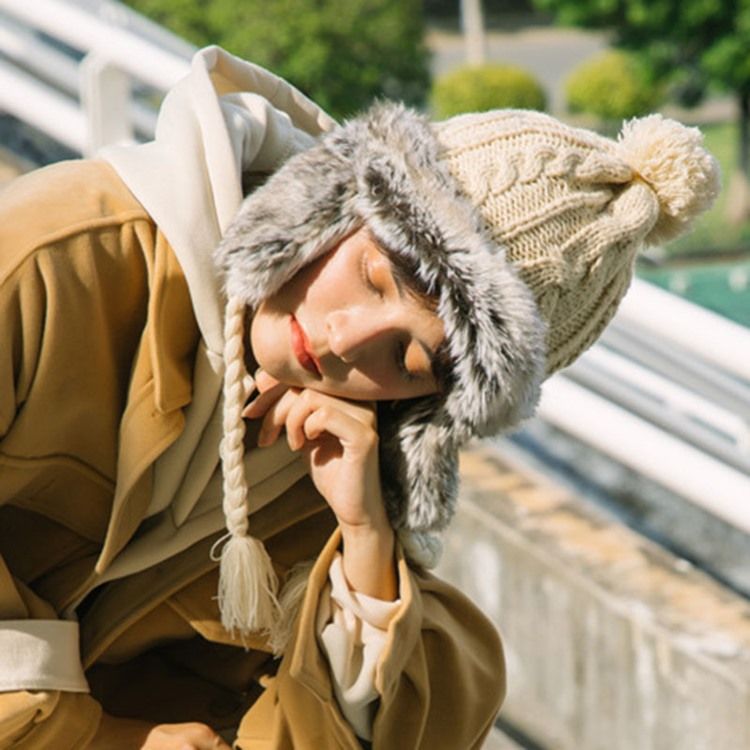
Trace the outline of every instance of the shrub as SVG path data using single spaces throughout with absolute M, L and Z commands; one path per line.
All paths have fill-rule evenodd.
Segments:
M 659 102 L 661 96 L 634 55 L 618 50 L 609 50 L 586 61 L 573 70 L 566 81 L 565 88 L 568 108 L 572 112 L 588 113 L 610 122 L 642 115 L 653 109 Z
M 466 112 L 483 111 L 498 108 L 517 108 L 543 110 L 547 104 L 543 88 L 531 74 L 520 68 L 508 65 L 489 64 L 480 66 L 466 66 L 437 79 L 432 89 L 432 104 L 437 116 L 446 117 Z

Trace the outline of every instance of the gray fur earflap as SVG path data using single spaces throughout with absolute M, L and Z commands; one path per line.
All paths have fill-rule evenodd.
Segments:
M 444 529 L 454 513 L 457 484 L 458 447 L 472 436 L 486 435 L 513 427 L 534 412 L 544 374 L 546 328 L 532 294 L 505 258 L 504 249 L 491 240 L 478 213 L 440 161 L 440 145 L 427 119 L 401 105 L 383 103 L 322 137 L 318 144 L 289 160 L 269 180 L 246 199 L 215 254 L 218 265 L 225 271 L 227 295 L 242 298 L 251 309 L 274 293 L 300 269 L 329 250 L 363 223 L 382 246 L 407 258 L 426 289 L 438 298 L 437 313 L 444 323 L 452 364 L 452 386 L 448 393 L 392 404 L 380 424 L 383 485 L 390 520 L 400 533 L 415 532 L 421 541 L 404 549 L 434 548 L 425 536 Z

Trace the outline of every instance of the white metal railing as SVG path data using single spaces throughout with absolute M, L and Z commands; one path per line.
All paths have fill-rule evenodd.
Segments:
M 750 330 L 636 279 L 601 341 L 574 364 L 545 383 L 538 416 L 750 533 Z M 104 144 L 153 134 L 155 107 L 133 95 L 145 85 L 163 93 L 187 72 L 193 47 L 112 0 L 0 0 L 0 110 L 8 111 L 86 156 Z
M 0 107 L 84 155 L 92 155 L 104 144 L 132 141 L 137 131 L 147 138 L 153 135 L 156 119 L 154 107 L 134 99 L 134 85 L 146 85 L 163 94 L 186 74 L 194 47 L 116 2 L 109 0 L 0 0 L 0 51 L 6 62 L 0 61 Z
M 675 345 L 710 365 L 714 365 L 721 371 L 733 374 L 750 384 L 750 330 L 702 307 L 683 299 L 652 284 L 636 280 L 633 287 L 623 300 L 617 315 L 615 327 L 648 331 L 661 340 Z
M 538 412 L 539 417 L 741 529 L 750 534 L 750 330 L 646 282 L 636 279 L 600 342 L 545 384 Z

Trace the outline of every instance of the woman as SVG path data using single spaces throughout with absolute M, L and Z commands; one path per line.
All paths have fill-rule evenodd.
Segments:
M 0 695 L 0 742 L 9 747 L 221 747 L 214 730 L 238 725 L 236 747 L 479 748 L 493 723 L 505 690 L 502 649 L 495 629 L 461 593 L 426 572 L 440 551 L 437 537 L 455 510 L 457 448 L 470 437 L 512 427 L 533 412 L 542 379 L 572 360 L 599 335 L 628 285 L 639 246 L 681 232 L 717 193 L 717 172 L 697 133 L 657 117 L 634 123 L 617 144 L 534 113 L 500 112 L 457 118 L 434 126 L 400 106 L 382 105 L 340 128 L 285 83 L 214 48 L 198 52 L 191 75 L 166 99 L 154 144 L 108 150 L 99 161 L 62 165 L 23 179 L 2 196 L 2 395 L 0 431 L 3 652 L 11 654 Z

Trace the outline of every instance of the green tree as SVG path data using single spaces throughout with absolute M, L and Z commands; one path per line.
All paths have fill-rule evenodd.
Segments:
M 233 53 L 264 66 L 291 82 L 335 117 L 344 117 L 364 108 L 375 98 L 381 96 L 403 100 L 412 105 L 422 105 L 429 85 L 428 53 L 423 40 L 424 26 L 421 0 L 252 0 L 205 0 L 200 4 L 192 0 L 126 0 L 130 6 L 199 46 L 216 43 Z
M 738 104 L 739 120 L 738 166 L 746 184 L 750 176 L 750 27 L 750 0 L 533 0 L 538 9 L 553 12 L 560 23 L 591 28 L 613 29 L 615 44 L 639 52 L 655 79 L 667 82 L 678 99 L 688 106 L 698 104 L 710 85 L 733 92 Z
M 645 114 L 653 109 L 658 101 L 658 89 L 646 81 L 638 59 L 631 54 L 620 50 L 607 50 L 583 62 L 572 71 L 566 80 L 565 86 L 568 108 L 573 112 L 585 112 L 595 115 L 603 121 L 609 129 L 615 130 L 619 125 L 619 121 Z

